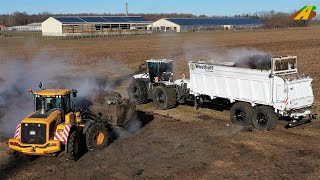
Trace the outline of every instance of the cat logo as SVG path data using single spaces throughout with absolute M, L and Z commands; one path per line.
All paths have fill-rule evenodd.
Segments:
M 190 69 L 194 70 L 195 69 L 195 65 L 194 64 L 190 64 Z

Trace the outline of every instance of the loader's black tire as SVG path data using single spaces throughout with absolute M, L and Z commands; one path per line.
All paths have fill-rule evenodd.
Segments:
M 175 107 L 176 103 L 176 92 L 174 88 L 168 88 L 164 86 L 158 85 L 160 86 L 156 86 L 153 91 L 153 101 L 155 106 L 159 109 L 166 110 L 166 109 L 170 109 L 174 107 Z
M 128 95 L 130 100 L 137 104 L 143 104 L 147 102 L 147 90 L 146 85 L 142 82 L 136 81 L 132 81 L 128 88 Z
M 254 127 L 255 128 L 261 130 L 268 131 L 273 130 L 276 126 L 278 122 L 278 117 L 275 113 L 273 109 L 273 108 L 266 106 L 260 106 L 255 108 L 252 119 L 252 123 Z
M 108 145 L 109 137 L 110 136 L 108 131 L 107 128 L 102 125 L 98 123 L 95 123 L 91 125 L 86 132 L 86 145 L 88 150 L 92 150 L 101 149 L 107 146 Z
M 242 102 L 238 102 L 233 105 L 230 110 L 230 114 L 231 122 L 236 125 L 243 126 L 247 126 L 251 125 L 252 118 L 254 109 L 252 107 L 250 104 Z
M 71 160 L 76 160 L 80 157 L 81 153 L 81 140 L 80 136 L 77 131 L 73 131 L 69 136 L 68 140 L 67 147 L 66 157 Z

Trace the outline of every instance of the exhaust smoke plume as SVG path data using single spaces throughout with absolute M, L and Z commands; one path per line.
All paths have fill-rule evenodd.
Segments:
M 128 79 L 134 71 L 116 62 L 109 59 L 105 60 L 95 61 L 85 66 L 81 64 L 82 57 L 76 53 L 70 52 L 62 52 L 58 57 L 56 52 L 52 53 L 44 48 L 30 60 L 26 60 L 22 58 L 12 56 L 1 51 L 0 74 L 0 136 L 5 137 L 12 137 L 19 122 L 29 114 L 34 111 L 33 98 L 32 94 L 28 92 L 28 88 L 32 88 L 34 92 L 40 89 L 37 86 L 39 82 L 43 82 L 45 88 L 62 88 L 75 89 L 79 91 L 77 99 L 81 100 L 73 103 L 77 104 L 82 103 L 81 99 L 86 99 L 91 96 L 96 92 L 101 91 L 112 90 Z M 117 80 L 110 79 L 108 76 L 118 76 Z
M 228 48 L 221 46 L 217 46 L 210 43 L 206 40 L 202 39 L 199 44 L 195 42 L 185 44 L 184 51 L 185 56 L 188 61 L 193 61 L 202 60 L 207 61 L 211 63 L 216 63 L 233 62 L 235 67 L 249 68 L 254 69 L 264 69 L 266 70 L 271 68 L 270 65 L 272 54 L 267 52 L 262 51 L 252 48 Z

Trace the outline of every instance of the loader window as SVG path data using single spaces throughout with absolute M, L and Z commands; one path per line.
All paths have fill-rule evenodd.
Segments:
M 54 97 L 38 96 L 40 97 L 36 97 L 36 110 L 40 110 L 41 109 L 41 105 L 43 101 L 44 102 L 44 106 L 45 110 L 48 110 L 46 111 L 57 108 L 61 108 L 62 106 L 61 101 L 62 103 L 61 98 Z
M 67 95 L 63 97 L 64 107 L 65 114 L 69 113 L 71 110 L 70 99 L 70 95 Z

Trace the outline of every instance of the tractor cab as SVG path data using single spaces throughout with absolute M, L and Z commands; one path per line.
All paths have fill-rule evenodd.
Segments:
M 166 81 L 172 81 L 173 79 L 173 60 L 170 60 L 164 59 L 162 60 L 150 60 L 146 61 L 147 68 L 150 79 L 151 82 Z
M 140 74 L 134 75 L 130 84 L 128 88 L 128 95 L 130 99 L 137 104 L 141 104 L 146 103 L 148 99 L 153 99 L 155 98 L 160 99 L 166 95 L 167 92 L 174 96 L 177 94 L 173 91 L 176 86 L 173 80 L 173 60 L 164 59 L 160 59 L 156 60 L 152 59 L 145 62 L 147 63 L 140 65 L 140 71 L 144 70 L 141 65 L 146 66 L 147 73 Z M 172 102 L 171 104 L 176 104 Z

